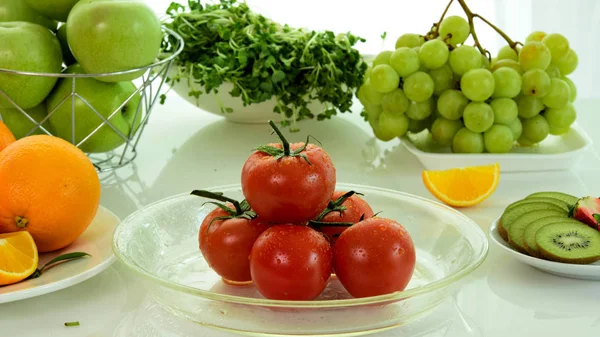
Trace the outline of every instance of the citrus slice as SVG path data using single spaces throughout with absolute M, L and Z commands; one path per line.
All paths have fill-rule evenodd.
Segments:
M 18 232 L 0 234 L 0 286 L 11 284 L 21 281 L 29 276 L 35 271 L 38 266 L 38 250 L 32 237 L 27 231 L 20 231 Z
M 422 177 L 423 181 L 428 190 L 437 198 L 448 205 L 458 207 L 466 207 L 475 205 L 481 202 L 490 196 L 495 190 L 498 184 L 500 175 L 500 166 L 496 163 L 491 165 L 475 166 L 435 171 L 422 171 Z

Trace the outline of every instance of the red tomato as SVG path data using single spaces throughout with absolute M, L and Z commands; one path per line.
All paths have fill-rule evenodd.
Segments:
M 250 255 L 250 268 L 253 282 L 261 294 L 268 299 L 285 300 L 312 300 L 319 296 L 326 286 L 331 274 L 332 264 L 332 249 L 327 240 L 322 234 L 308 227 L 289 224 L 275 225 L 263 232 L 255 242 Z
M 289 144 L 273 124 L 271 124 L 283 141 L 279 144 L 270 144 L 266 146 L 260 146 L 247 160 L 242 168 L 241 179 L 242 191 L 251 208 L 265 221 L 279 223 L 298 223 L 314 219 L 327 205 L 335 189 L 336 173 L 334 166 L 328 154 L 321 148 L 313 144 L 297 143 Z
M 374 217 L 358 223 L 350 227 L 341 234 L 334 247 L 333 264 L 337 276 L 344 287 L 355 298 L 381 295 L 404 290 L 411 278 L 415 268 L 416 258 L 414 245 L 408 231 L 394 220 L 384 218 Z
M 229 213 L 219 207 L 208 214 L 202 223 L 199 232 L 199 246 L 204 258 L 212 269 L 226 281 L 241 282 L 246 282 L 251 281 L 249 258 L 250 252 L 255 241 L 261 233 L 271 226 L 263 222 L 258 218 L 251 220 L 247 218 L 237 217 L 220 220 L 214 218 L 231 216 Z M 231 203 L 227 205 L 231 207 Z
M 346 195 L 351 193 L 350 192 L 340 191 L 336 191 L 333 195 L 327 209 L 324 211 L 323 216 L 316 219 L 321 222 L 342 222 L 352 224 L 360 222 L 361 220 L 373 217 L 374 213 L 369 204 L 357 194 Z M 327 236 L 333 246 L 342 232 L 348 228 L 348 226 L 322 226 L 318 229 Z

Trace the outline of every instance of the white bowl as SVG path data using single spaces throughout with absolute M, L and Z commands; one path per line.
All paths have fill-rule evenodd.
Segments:
M 568 170 L 576 165 L 591 145 L 592 141 L 582 128 L 575 123 L 569 132 L 561 136 L 550 136 L 535 147 L 514 147 L 509 153 L 497 154 L 490 153 L 474 154 L 468 154 L 452 153 L 449 148 L 436 145 L 427 131 L 414 135 L 402 137 L 402 143 L 407 150 L 417 157 L 417 158 L 427 170 L 443 170 L 457 167 L 487 165 L 498 163 L 502 172 L 533 172 L 559 170 Z
M 229 93 L 233 88 L 232 83 L 224 83 L 218 89 L 218 93 L 202 94 L 197 98 L 189 95 L 189 91 L 196 90 L 204 91 L 203 87 L 197 83 L 193 82 L 189 83 L 186 79 L 182 79 L 178 82 L 172 83 L 170 80 L 168 83 L 175 92 L 181 97 L 188 102 L 202 110 L 225 118 L 230 121 L 241 123 L 266 123 L 270 120 L 278 121 L 282 120 L 281 115 L 273 111 L 276 105 L 276 99 L 271 99 L 261 103 L 251 104 L 244 106 L 241 97 L 233 97 Z M 324 109 L 324 105 L 316 100 L 308 104 L 308 108 L 316 115 Z M 176 72 L 175 66 L 172 66 L 169 77 L 175 76 Z M 220 107 L 231 108 L 234 112 L 222 112 Z
M 592 264 L 580 265 L 582 264 L 570 264 L 550 261 L 530 256 L 519 252 L 512 248 L 500 235 L 497 228 L 499 218 L 492 223 L 489 229 L 489 234 L 491 241 L 517 259 L 522 262 L 540 270 L 557 276 L 587 280 L 596 280 L 600 281 L 600 261 Z

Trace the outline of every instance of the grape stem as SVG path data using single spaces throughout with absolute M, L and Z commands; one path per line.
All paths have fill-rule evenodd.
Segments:
M 472 12 L 466 3 L 466 0 L 457 0 L 461 6 L 467 17 L 470 28 L 471 35 L 472 35 L 475 42 L 475 45 L 481 53 L 485 55 L 490 53 L 482 47 L 475 31 L 474 22 L 473 18 L 478 18 L 488 25 L 504 38 L 510 47 L 518 53 L 517 46 L 522 43 L 513 41 L 509 36 L 496 26 L 486 19 L 480 15 Z M 452 0 L 449 2 L 452 3 Z
M 454 0 L 450 0 L 440 18 L 438 22 L 434 24 L 431 30 L 426 34 L 425 39 L 426 40 L 432 40 L 439 36 L 439 28 L 447 13 Z

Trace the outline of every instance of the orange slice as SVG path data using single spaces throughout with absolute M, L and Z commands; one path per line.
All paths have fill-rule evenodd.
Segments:
M 38 250 L 32 237 L 27 231 L 20 231 L 18 232 L 0 234 L 0 286 L 11 284 L 21 281 L 29 276 L 35 271 L 38 266 Z
M 422 171 L 422 177 L 423 181 L 428 190 L 437 198 L 448 205 L 458 207 L 466 207 L 475 205 L 481 202 L 490 196 L 495 190 L 498 184 L 500 175 L 500 166 L 496 163 L 492 165 L 475 166 L 436 171 Z

